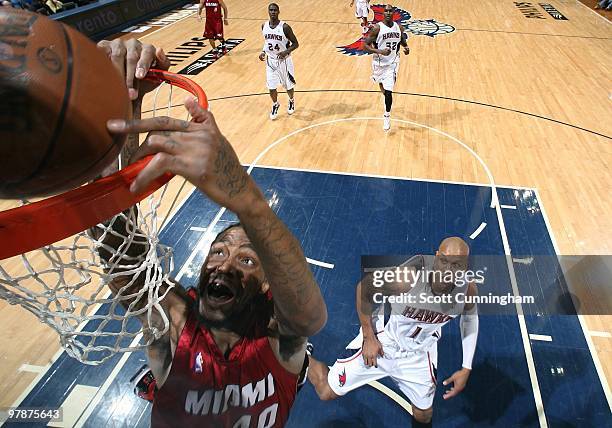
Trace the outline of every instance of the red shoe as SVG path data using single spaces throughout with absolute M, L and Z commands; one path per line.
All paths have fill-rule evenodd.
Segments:
M 157 389 L 156 384 L 156 380 L 151 370 L 147 365 L 143 365 L 136 374 L 136 375 L 131 378 L 130 381 L 134 386 L 134 391 L 135 395 L 149 402 L 153 402 L 154 400 L 155 393 Z

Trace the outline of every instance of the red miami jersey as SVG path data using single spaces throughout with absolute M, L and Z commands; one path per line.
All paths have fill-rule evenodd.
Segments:
M 177 427 L 280 428 L 285 424 L 296 395 L 298 376 L 287 371 L 278 361 L 270 345 L 266 334 L 256 334 L 251 337 L 243 337 L 232 349 L 227 359 L 222 354 L 215 342 L 212 333 L 204 326 L 200 324 L 194 308 L 189 315 L 178 342 L 169 376 L 155 396 L 151 418 L 151 428 Z
M 217 21 L 221 21 L 222 17 L 222 9 L 219 0 L 205 0 L 205 4 L 206 20 Z

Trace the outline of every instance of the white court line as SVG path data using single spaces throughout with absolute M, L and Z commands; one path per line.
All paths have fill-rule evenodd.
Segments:
M 39 365 L 22 364 L 18 369 L 18 371 L 23 372 L 39 373 L 46 372 L 50 366 L 50 365 L 41 366 Z
M 329 269 L 333 269 L 334 268 L 334 264 L 327 263 L 316 260 L 306 257 L 306 261 L 311 264 L 315 265 Z
M 72 428 L 81 428 L 86 423 L 98 404 L 102 399 L 105 393 L 109 388 L 116 377 L 125 364 L 132 353 L 133 352 L 125 352 L 119 361 L 113 369 L 106 380 L 97 392 L 85 410 L 81 415 L 77 422 Z M 139 342 L 142 337 L 142 333 L 139 333 L 130 344 L 130 347 L 134 346 Z
M 591 336 L 608 338 L 612 338 L 612 334 L 610 332 L 604 331 L 598 331 L 590 330 L 589 333 Z
M 593 13 L 595 14 L 606 21 L 608 24 L 612 23 L 610 20 L 609 20 L 604 16 L 598 13 L 593 9 L 592 9 L 588 6 L 580 1 L 581 0 L 576 0 L 577 3 L 585 7 Z M 596 1 L 599 2 L 599 0 Z
M 432 183 L 450 184 L 477 187 L 490 187 L 489 183 L 455 181 L 451 180 L 429 179 L 400 176 L 396 176 L 350 172 L 346 172 L 331 170 L 324 170 L 303 168 L 287 167 L 283 167 L 258 164 L 256 167 L 259 168 L 279 170 L 284 170 L 302 172 L 319 173 L 348 176 L 353 176 L 371 178 L 379 178 L 395 180 L 410 181 Z M 505 185 L 497 184 L 497 187 L 506 188 L 516 190 L 535 190 L 535 188 L 522 186 Z
M 533 263 L 534 259 L 533 257 L 528 257 L 526 258 L 514 258 L 512 259 L 514 263 L 526 265 L 529 265 Z
M 578 319 L 590 353 L 603 389 L 605 395 L 609 405 L 610 410 L 612 413 L 612 393 L 604 370 L 593 342 L 583 315 L 577 314 Z M 543 201 L 540 196 L 539 192 L 535 188 L 535 195 L 544 219 L 546 227 L 553 245 L 553 247 L 557 256 L 561 255 L 557 242 L 544 207 Z
M 206 232 L 207 228 L 205 227 L 199 227 L 193 226 L 195 227 L 190 227 L 189 231 L 190 230 L 193 231 L 202 232 Z
M 80 417 L 80 416 L 87 407 L 90 402 L 96 395 L 98 388 L 90 386 L 77 384 L 74 387 L 59 407 L 63 409 L 62 420 L 57 422 L 50 422 L 47 426 L 52 427 L 65 428 L 69 428 L 73 427 Z
M 487 225 L 487 223 L 485 222 L 481 222 L 481 223 L 477 229 L 470 235 L 470 239 L 474 240 L 485 228 Z
M 397 393 L 386 386 L 377 381 L 369 382 L 368 385 L 378 390 L 389 397 L 407 411 L 412 416 L 412 409 L 410 403 Z
M 501 208 L 504 209 L 509 209 L 516 210 L 517 208 L 516 206 L 508 205 L 501 205 Z
M 552 336 L 546 335 L 533 334 L 529 334 L 529 338 L 532 340 L 541 341 L 551 342 L 553 341 Z

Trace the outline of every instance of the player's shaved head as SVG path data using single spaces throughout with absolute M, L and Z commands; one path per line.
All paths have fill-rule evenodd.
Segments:
M 458 237 L 449 237 L 444 239 L 441 243 L 439 247 L 439 253 L 449 256 L 468 256 L 470 251 L 468 244 L 462 239 Z
M 280 10 L 279 5 L 275 3 L 270 3 L 268 7 L 269 9 L 273 7 L 277 9 L 278 10 Z

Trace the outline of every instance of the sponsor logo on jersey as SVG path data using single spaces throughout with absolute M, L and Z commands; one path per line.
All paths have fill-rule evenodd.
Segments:
M 550 4 L 544 3 L 539 3 L 540 6 L 550 15 L 555 19 L 558 20 L 569 20 L 565 16 L 554 7 Z
M 339 386 L 342 387 L 346 384 L 346 378 L 347 380 L 346 373 L 345 369 L 342 370 L 344 371 L 340 374 L 339 375 Z
M 393 21 L 404 27 L 405 31 L 414 35 L 433 37 L 437 35 L 448 34 L 455 31 L 454 27 L 448 24 L 438 22 L 434 19 L 422 20 L 411 20 L 411 15 L 408 11 L 395 7 L 393 17 Z M 340 53 L 351 56 L 359 56 L 368 54 L 363 48 L 363 44 L 365 40 L 365 36 L 350 44 L 337 47 Z M 384 20 L 384 5 L 381 4 L 371 5 L 371 9 L 374 13 L 374 18 L 370 25 L 378 23 Z
M 201 57 L 197 59 L 192 63 L 178 72 L 179 74 L 188 75 L 197 75 L 207 68 L 227 53 L 244 41 L 246 39 L 227 39 L 225 44 L 221 45 L 226 49 L 224 51 L 215 53 L 211 50 Z

